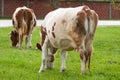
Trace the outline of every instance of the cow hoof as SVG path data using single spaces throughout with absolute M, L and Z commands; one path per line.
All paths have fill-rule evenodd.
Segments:
M 83 71 L 80 73 L 85 74 L 86 74 L 86 71 Z
M 60 72 L 65 72 L 65 69 L 61 69 Z
M 23 47 L 18 47 L 19 50 L 23 49 L 21 48 Z
M 54 67 L 53 62 L 48 62 L 46 67 L 48 68 L 46 69 L 53 69 Z
M 32 46 L 29 46 L 29 48 L 32 48 Z
M 39 70 L 39 73 L 44 72 L 44 70 Z

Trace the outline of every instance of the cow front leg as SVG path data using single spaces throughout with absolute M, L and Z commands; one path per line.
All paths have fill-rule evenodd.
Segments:
M 62 62 L 60 72 L 61 72 L 65 71 L 66 67 L 65 63 L 66 59 L 66 54 L 67 52 L 62 50 L 61 54 L 61 58 Z
M 41 66 L 39 70 L 39 72 L 43 72 L 46 66 L 47 61 L 48 51 L 47 45 L 48 43 L 48 39 L 46 38 L 44 43 L 42 47 L 42 62 Z

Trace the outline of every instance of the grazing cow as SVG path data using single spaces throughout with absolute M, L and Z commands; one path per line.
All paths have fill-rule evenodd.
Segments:
M 12 18 L 13 25 L 15 30 L 11 31 L 11 35 L 10 38 L 12 42 L 12 46 L 16 46 L 20 48 L 22 44 L 23 36 L 26 35 L 26 39 L 25 42 L 26 48 L 33 46 L 31 44 L 31 38 L 33 29 L 36 25 L 36 17 L 33 10 L 24 6 L 25 7 L 18 7 L 15 11 Z
M 79 6 L 81 7 L 71 8 L 61 8 L 51 12 L 47 14 L 41 26 L 41 29 L 42 41 L 41 45 L 37 43 L 37 47 L 40 49 L 42 49 L 42 64 L 39 71 L 40 72 L 44 71 L 45 68 L 53 68 L 54 58 L 54 54 L 56 53 L 57 49 L 61 49 L 61 56 L 62 62 L 60 72 L 62 72 L 64 71 L 66 67 L 65 66 L 66 52 L 71 50 L 75 50 L 79 52 L 80 53 L 81 63 L 81 71 L 83 74 L 86 73 L 86 63 L 88 63 L 88 68 L 90 72 L 90 60 L 92 51 L 93 41 L 94 36 L 96 28 L 98 21 L 98 17 L 97 13 L 93 10 L 92 10 L 87 6 Z

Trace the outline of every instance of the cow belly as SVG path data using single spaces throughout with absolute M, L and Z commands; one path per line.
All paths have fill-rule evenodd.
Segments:
M 71 50 L 75 48 L 76 47 L 75 43 L 71 40 L 66 38 L 62 39 L 57 40 L 59 39 L 56 40 L 54 39 L 55 40 L 50 40 L 51 43 L 53 47 L 58 48 L 64 50 Z
M 71 40 L 67 39 L 61 39 L 59 43 L 59 47 L 63 50 L 70 50 L 74 48 L 75 47 L 71 44 L 73 44 Z

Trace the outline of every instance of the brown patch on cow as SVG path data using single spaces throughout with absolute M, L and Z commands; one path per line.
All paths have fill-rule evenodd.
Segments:
M 53 48 L 52 55 L 50 55 L 51 59 L 50 57 L 50 62 L 53 62 L 54 60 L 54 54 L 56 53 L 57 49 L 58 48 Z
M 54 31 L 54 27 L 56 24 L 54 21 L 54 25 L 52 27 L 52 31 Z
M 52 55 L 53 54 L 55 54 L 57 50 L 57 48 L 54 48 L 53 51 Z
M 11 43 L 12 41 L 12 45 L 14 48 L 17 44 L 19 40 L 19 34 L 14 30 L 15 31 L 11 31 L 10 35 Z
M 24 10 L 24 20 L 26 21 L 27 25 L 27 33 L 28 35 L 31 29 L 31 24 L 32 18 L 32 14 L 29 10 L 25 9 L 27 10 Z
M 18 23 L 18 28 L 20 28 L 23 20 L 24 19 L 23 14 L 24 14 L 24 10 L 23 9 L 19 10 L 16 14 L 16 16 L 15 16 Z
M 27 25 L 27 29 L 25 30 L 26 32 L 25 33 L 29 34 L 31 25 L 32 18 L 32 14 L 30 10 L 26 9 L 21 9 L 21 11 L 20 9 L 16 15 L 16 19 L 18 23 L 18 28 L 26 27 L 24 26 L 23 25 L 23 19 L 25 21 Z
M 47 34 L 46 31 L 46 27 L 45 29 L 42 25 L 40 28 L 42 36 L 42 40 L 41 47 L 43 45 Z
M 77 26 L 75 30 L 75 33 L 76 31 L 79 35 L 83 35 L 84 34 L 85 35 L 86 34 L 85 27 L 85 23 L 86 13 L 83 11 L 81 11 L 77 13 L 78 19 Z
M 77 21 L 75 27 L 73 27 L 73 31 L 69 34 L 73 36 L 72 37 L 74 41 L 77 46 L 76 48 L 80 46 L 82 43 L 83 39 L 84 39 L 87 32 L 86 33 L 85 26 L 85 21 L 87 18 L 87 13 L 86 15 L 85 11 L 81 10 L 83 11 L 79 11 L 77 14 Z
M 55 38 L 55 34 L 56 33 L 52 32 L 53 37 Z
M 54 60 L 54 55 L 50 55 L 50 62 L 53 62 Z
M 54 31 L 54 26 L 52 26 L 52 31 Z

